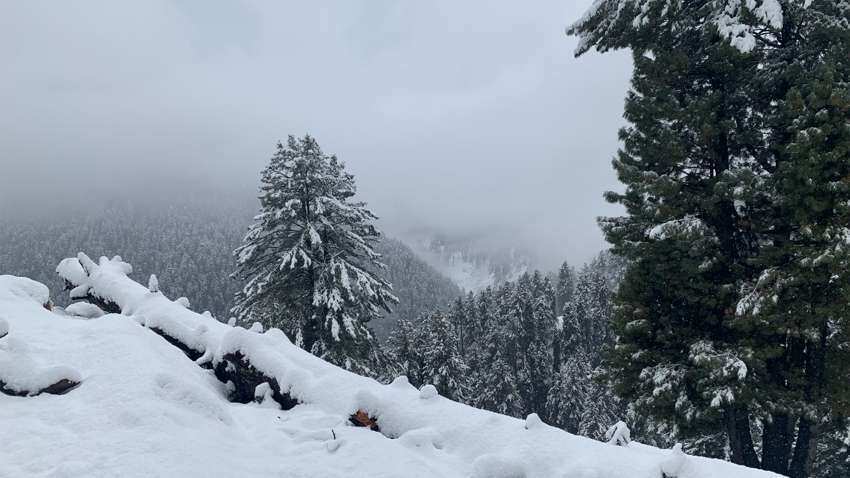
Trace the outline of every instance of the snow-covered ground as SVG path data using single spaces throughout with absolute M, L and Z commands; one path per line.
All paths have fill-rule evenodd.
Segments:
M 0 326 L 9 333 L 0 340 L 0 381 L 8 373 L 25 374 L 36 382 L 68 377 L 82 383 L 64 395 L 17 397 L 0 394 L 0 477 L 39 476 L 64 477 L 137 476 L 215 477 L 219 476 L 280 477 L 393 477 L 662 478 L 662 470 L 679 478 L 754 478 L 775 476 L 722 462 L 683 455 L 680 451 L 660 450 L 633 443 L 625 448 L 574 436 L 542 423 L 535 417 L 519 420 L 461 405 L 435 395 L 432 389 L 416 390 L 401 377 L 388 386 L 343 371 L 300 350 L 275 328 L 264 333 L 229 326 L 191 310 L 127 278 L 129 264 L 103 258 L 97 265 L 83 256 L 64 262 L 60 270 L 78 286 L 74 293 L 95 295 L 121 306 L 122 314 L 100 315 L 89 307 L 79 307 L 80 317 L 46 309 L 47 288 L 27 279 L 0 275 Z M 163 330 L 205 354 L 197 362 L 221 362 L 228 352 L 241 351 L 253 365 L 301 403 L 284 412 L 269 398 L 261 403 L 238 404 L 227 401 L 227 386 L 153 331 Z M 382 432 L 348 425 L 350 415 L 360 408 L 376 418 Z

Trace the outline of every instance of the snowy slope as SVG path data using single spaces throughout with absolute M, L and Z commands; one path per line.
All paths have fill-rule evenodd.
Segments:
M 91 319 L 72 317 L 45 309 L 46 288 L 26 279 L 0 275 L 0 321 L 8 325 L 9 334 L 0 339 L 0 378 L 10 358 L 26 358 L 35 375 L 58 365 L 81 379 L 81 385 L 66 394 L 29 397 L 0 396 L 0 477 L 35 476 L 199 476 L 376 477 L 515 477 L 660 478 L 663 465 L 680 478 L 751 478 L 775 476 L 717 461 L 691 457 L 634 444 L 624 448 L 577 437 L 533 420 L 523 421 L 475 409 L 414 389 L 402 378 L 387 386 L 343 371 L 296 348 L 277 330 L 260 333 L 222 324 L 209 317 L 197 314 L 129 279 L 130 265 L 103 257 L 97 265 L 83 257 L 63 262 L 63 274 L 74 278 L 77 294 L 87 293 L 121 306 L 122 313 Z M 267 399 L 261 403 L 239 404 L 227 401 L 227 387 L 153 330 L 164 331 L 204 353 L 198 362 L 223 363 L 229 352 L 240 351 L 259 370 L 301 403 L 286 412 Z M 381 433 L 347 425 L 349 416 L 359 408 L 377 419 Z

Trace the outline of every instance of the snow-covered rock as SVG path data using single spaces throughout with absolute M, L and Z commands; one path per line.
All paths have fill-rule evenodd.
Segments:
M 438 392 L 436 388 L 431 384 L 427 384 L 422 386 L 419 392 L 419 398 L 425 400 L 433 399 L 438 396 Z
M 50 294 L 48 289 L 45 285 L 27 278 L 4 275 L 0 277 L 0 288 L 3 288 L 6 294 L 22 299 L 32 301 L 42 306 L 47 305 L 50 301 Z
M 539 428 L 545 426 L 545 425 L 537 413 L 532 413 L 527 416 L 525 423 L 525 429 L 530 430 Z
M 96 305 L 84 302 L 77 302 L 67 306 L 64 310 L 65 314 L 67 315 L 90 319 L 102 317 L 105 313 L 98 307 Z

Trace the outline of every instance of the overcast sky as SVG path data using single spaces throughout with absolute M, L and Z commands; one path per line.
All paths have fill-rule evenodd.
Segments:
M 0 3 L 0 202 L 8 210 L 79 204 L 107 196 L 161 195 L 177 201 L 200 190 L 252 197 L 261 170 L 280 138 L 309 131 L 326 151 L 338 154 L 357 177 L 361 195 L 382 219 L 384 228 L 394 234 L 419 225 L 461 233 L 484 231 L 505 240 L 533 244 L 541 255 L 583 261 L 605 246 L 595 216 L 618 212 L 602 200 L 602 191 L 618 187 L 611 166 L 631 64 L 626 53 L 572 57 L 576 42 L 563 29 L 583 12 L 591 0 L 480 1 L 254 1 L 150 0 L 120 3 L 112 0 L 63 2 L 30 0 Z

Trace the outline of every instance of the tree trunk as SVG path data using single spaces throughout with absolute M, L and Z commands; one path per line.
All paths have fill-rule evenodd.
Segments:
M 796 444 L 794 450 L 793 457 L 789 468 L 788 475 L 791 478 L 807 478 L 811 476 L 811 473 L 816 451 L 817 431 L 817 425 L 811 423 L 803 417 L 800 422 Z
M 749 416 L 745 409 L 741 407 L 735 407 L 727 411 L 727 433 L 729 437 L 731 452 L 731 462 L 749 467 L 756 468 L 760 467 L 759 460 L 754 448 L 752 436 L 750 431 Z
M 787 414 L 773 414 L 771 422 L 765 424 L 763 435 L 762 468 L 769 471 L 784 475 L 788 475 L 788 467 L 793 438 L 792 433 L 792 421 Z
M 802 417 L 798 429 L 798 435 L 788 475 L 792 478 L 808 478 L 811 474 L 817 449 L 817 442 L 820 430 L 818 424 Z M 816 404 L 820 398 L 823 385 L 826 359 L 827 339 L 829 331 L 827 319 L 821 319 L 819 326 L 819 341 L 810 355 L 807 365 L 807 386 L 805 392 L 807 402 Z M 814 290 L 810 290 L 810 297 L 817 295 Z

